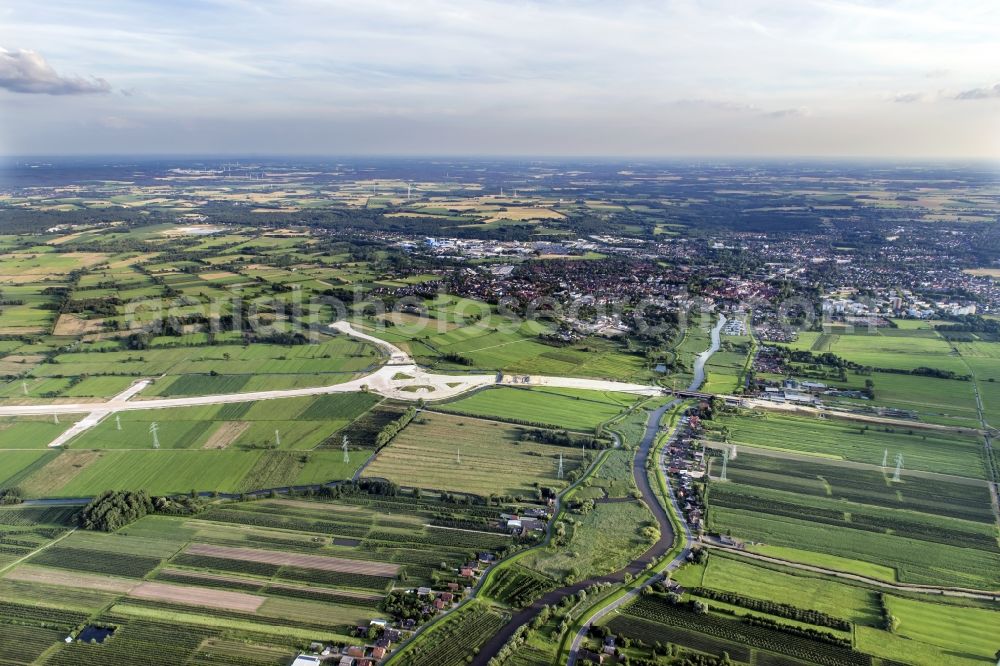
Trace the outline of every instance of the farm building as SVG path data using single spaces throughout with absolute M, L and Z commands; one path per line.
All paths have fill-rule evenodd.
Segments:
M 322 660 L 318 657 L 306 655 L 298 655 L 292 663 L 291 666 L 317 666 L 322 663 Z

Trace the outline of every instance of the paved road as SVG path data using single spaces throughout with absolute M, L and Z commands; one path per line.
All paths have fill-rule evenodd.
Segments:
M 392 364 L 384 366 L 372 373 L 340 384 L 292 389 L 182 397 L 129 400 L 134 396 L 132 389 L 105 402 L 51 403 L 0 406 L 0 416 L 100 413 L 105 415 L 120 411 L 170 408 L 276 399 L 368 390 L 390 398 L 411 401 L 420 399 L 437 400 L 449 398 L 497 383 L 497 374 L 467 374 L 451 375 L 430 373 L 416 365 L 408 355 L 397 347 L 354 329 L 346 322 L 338 322 L 330 326 L 341 332 L 369 341 L 374 341 L 387 355 Z M 649 385 L 603 380 L 562 377 L 530 376 L 520 385 L 622 392 L 640 395 L 661 395 L 662 389 Z
M 123 411 L 159 409 L 256 401 L 350 392 L 370 391 L 389 398 L 408 401 L 445 399 L 497 384 L 498 374 L 472 374 L 450 375 L 431 373 L 416 365 L 411 356 L 396 346 L 355 329 L 345 320 L 329 325 L 334 330 L 375 344 L 387 356 L 388 364 L 369 374 L 341 384 L 293 389 L 168 398 L 132 399 L 152 382 L 148 379 L 138 381 L 123 392 L 104 402 L 48 403 L 0 406 L 0 416 L 49 415 L 85 415 L 50 443 L 49 447 L 63 446 L 84 432 L 96 426 L 109 415 Z M 623 382 L 567 377 L 526 376 L 518 378 L 507 377 L 505 383 L 521 386 L 540 386 L 622 392 L 650 396 L 663 394 L 663 390 L 653 386 Z

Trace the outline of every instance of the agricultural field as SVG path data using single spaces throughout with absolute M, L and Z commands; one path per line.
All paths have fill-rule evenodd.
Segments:
M 512 538 L 501 534 L 435 528 L 431 524 L 444 519 L 458 521 L 499 514 L 500 510 L 449 505 L 433 497 L 395 497 L 348 492 L 335 499 L 294 498 L 214 503 L 193 517 L 149 515 L 113 534 L 69 530 L 75 508 L 0 508 L 0 524 L 17 546 L 0 556 L 0 645 L 4 660 L 17 664 L 132 664 L 131 656 L 151 640 L 166 641 L 158 650 L 158 660 L 174 663 L 210 658 L 212 664 L 285 664 L 312 641 L 335 645 L 358 644 L 351 631 L 381 616 L 385 593 L 397 585 L 443 585 L 444 580 L 458 580 L 457 568 L 466 562 L 468 551 L 504 550 Z M 86 625 L 114 629 L 102 643 L 64 642 L 66 635 L 77 636 Z
M 558 478 L 559 460 L 563 460 L 563 470 L 565 475 L 581 466 L 583 452 L 576 446 L 559 446 L 533 441 L 524 436 L 528 428 L 475 418 L 427 412 L 422 412 L 391 441 L 365 470 L 364 476 L 388 479 L 399 484 L 438 490 L 490 495 L 533 496 L 539 485 L 560 488 L 567 482 Z
M 967 665 L 991 663 L 995 650 L 993 640 L 1000 617 L 1000 607 L 993 603 L 925 595 L 901 596 L 886 594 L 858 583 L 844 582 L 775 565 L 756 563 L 734 554 L 713 551 L 701 564 L 687 564 L 672 576 L 685 592 L 677 606 L 658 594 L 644 596 L 605 624 L 620 637 L 642 640 L 647 646 L 657 642 L 671 642 L 688 651 L 718 656 L 727 651 L 736 662 L 779 664 L 801 663 L 812 664 L 874 663 L 869 656 L 888 660 L 882 663 L 942 663 Z M 884 612 L 895 618 L 893 631 L 885 630 Z M 701 616 L 691 610 L 695 601 L 709 609 Z M 749 617 L 759 620 L 755 626 L 746 622 Z M 636 651 L 636 656 L 647 654 L 649 649 Z
M 742 453 L 728 463 L 728 482 L 713 482 L 709 491 L 708 530 L 754 542 L 753 548 L 765 553 L 878 577 L 914 583 L 990 590 L 1000 585 L 1000 549 L 997 545 L 995 518 L 986 485 L 959 479 L 904 475 L 899 483 L 891 480 L 892 471 L 862 470 L 819 461 L 813 462 Z M 850 565 L 853 559 L 861 563 L 857 568 Z
M 69 518 L 77 510 L 72 507 L 11 507 L 0 507 L 0 532 L 3 536 L 0 540 L 0 576 L 22 559 L 28 557 L 37 549 L 50 544 L 56 539 L 66 535 Z M 1 598 L 7 598 L 4 594 Z
M 112 368 L 116 375 L 209 375 L 214 371 L 220 375 L 299 374 L 314 374 L 347 373 L 346 379 L 353 378 L 352 373 L 370 368 L 376 360 L 376 353 L 371 347 L 346 337 L 342 336 L 314 345 L 303 345 L 290 348 L 278 345 L 259 344 L 250 346 L 232 345 L 219 345 L 205 348 L 191 347 L 145 350 L 141 352 L 117 351 L 76 352 L 56 355 L 52 363 L 37 369 L 38 376 L 62 375 L 67 376 L 100 375 Z
M 56 420 L 51 417 L 43 416 L 0 417 L 0 450 L 18 449 L 43 448 L 73 425 L 78 419 L 78 415 L 62 415 Z
M 931 328 L 922 327 L 878 328 L 870 332 L 866 329 L 859 328 L 852 332 L 838 327 L 826 332 L 803 332 L 795 342 L 788 344 L 789 348 L 811 351 L 815 353 L 831 352 L 849 361 L 876 369 L 887 369 L 907 371 L 922 367 L 953 372 L 958 375 L 967 374 L 968 370 L 959 354 L 947 340 Z
M 0 451 L 9 457 L 11 469 L 19 469 L 17 482 L 29 496 L 87 497 L 108 489 L 143 489 L 156 494 L 183 493 L 191 490 L 236 493 L 292 485 L 318 484 L 351 478 L 371 453 L 372 443 L 349 441 L 349 461 L 343 461 L 341 432 L 379 403 L 380 399 L 368 393 L 346 393 L 309 397 L 167 409 L 124 411 L 105 419 L 38 464 L 42 450 L 34 458 L 23 451 Z M 27 423 L 22 425 L 53 428 L 49 423 Z M 156 423 L 156 447 L 150 428 Z M 52 438 L 42 438 L 37 444 L 42 447 Z
M 705 365 L 706 381 L 700 389 L 707 392 L 730 394 L 742 389 L 745 385 L 747 370 L 750 366 L 749 362 L 753 346 L 753 340 L 750 335 L 729 335 L 724 329 L 721 336 L 720 349 L 709 358 Z
M 0 451 L 0 488 L 10 488 L 17 487 L 26 478 L 37 470 L 50 462 L 58 455 L 56 451 L 36 450 L 6 450 Z
M 970 370 L 974 375 L 975 383 L 981 398 L 984 416 L 989 424 L 995 427 L 1000 421 L 1000 342 L 956 342 L 955 346 Z
M 973 436 L 940 429 L 909 428 L 899 425 L 868 424 L 840 419 L 826 419 L 762 411 L 736 415 L 727 415 L 708 425 L 706 435 L 709 440 L 722 440 L 740 447 L 802 454 L 830 460 L 840 460 L 880 467 L 888 450 L 888 462 L 893 462 L 897 453 L 902 455 L 906 469 L 983 479 L 986 473 L 981 440 Z
M 435 405 L 435 409 L 456 414 L 493 418 L 528 425 L 550 426 L 581 432 L 592 432 L 601 424 L 611 419 L 636 402 L 636 398 L 631 395 L 570 389 L 534 388 L 529 389 L 503 387 L 484 390 L 457 400 Z
M 742 383 L 747 362 L 747 354 L 739 351 L 719 351 L 712 355 L 705 367 L 707 374 L 705 384 L 701 387 L 702 391 L 725 394 L 733 394 L 737 388 L 742 388 Z
M 769 567 L 723 552 L 712 552 L 705 563 L 685 565 L 672 577 L 686 588 L 703 588 L 721 592 L 735 592 L 751 598 L 766 599 L 804 609 L 811 609 L 858 624 L 875 625 L 880 619 L 880 610 L 876 592 L 860 586 L 855 586 L 820 576 L 778 567 Z
M 467 659 L 476 654 L 478 647 L 487 641 L 506 622 L 506 615 L 485 604 L 474 602 L 457 611 L 426 633 L 422 639 L 402 654 L 401 663 L 411 663 L 432 666 L 457 666 L 467 663 Z
M 866 389 L 866 382 L 871 382 L 872 399 L 865 399 L 828 395 L 821 396 L 825 405 L 850 411 L 862 413 L 877 414 L 885 408 L 896 410 L 909 417 L 923 422 L 969 428 L 979 428 L 975 396 L 975 383 L 971 381 L 905 374 L 882 372 L 863 374 L 847 373 L 844 382 L 832 372 L 809 370 L 805 364 L 791 363 L 796 378 L 821 382 L 834 389 L 861 391 Z M 759 378 L 780 381 L 784 379 L 783 375 L 759 373 Z

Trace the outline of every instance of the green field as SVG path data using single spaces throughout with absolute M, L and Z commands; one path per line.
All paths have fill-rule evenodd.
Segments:
M 317 484 L 350 478 L 370 454 L 363 442 L 351 442 L 350 460 L 344 463 L 338 433 L 380 402 L 379 397 L 364 393 L 345 393 L 310 397 L 168 409 L 124 411 L 108 418 L 70 442 L 64 451 L 47 454 L 42 451 L 0 451 L 10 462 L 11 476 L 29 495 L 65 497 L 91 496 L 107 489 L 143 489 L 156 494 L 202 491 L 240 492 L 292 485 Z M 150 426 L 156 422 L 159 448 L 154 450 Z M 48 434 L 33 445 L 42 446 L 49 441 Z M 44 422 L 26 425 L 54 427 Z
M 27 560 L 0 570 L 0 647 L 3 659 L 14 663 L 133 665 L 135 655 L 154 640 L 158 663 L 210 663 L 216 666 L 285 665 L 312 640 L 363 644 L 366 640 L 351 638 L 351 629 L 383 614 L 379 606 L 388 589 L 402 577 L 408 585 L 460 580 L 456 569 L 467 560 L 467 553 L 504 549 L 511 537 L 493 533 L 438 529 L 428 524 L 440 520 L 467 521 L 479 516 L 497 518 L 501 510 L 446 504 L 435 498 L 383 497 L 354 493 L 335 501 L 292 499 L 215 503 L 194 517 L 147 516 L 113 534 L 78 531 L 66 535 L 74 508 L 0 509 L 0 529 L 23 544 L 15 555 L 0 554 L 0 568 L 22 553 Z M 88 623 L 116 627 L 114 635 L 100 646 L 62 640 Z
M 211 347 L 186 347 L 166 349 L 148 349 L 141 352 L 122 351 L 66 353 L 56 356 L 54 364 L 39 367 L 36 371 L 40 376 L 63 375 L 98 375 L 112 370 L 116 374 L 161 375 L 209 374 L 214 371 L 222 375 L 301 374 L 345 372 L 350 373 L 368 369 L 376 359 L 375 351 L 370 345 L 340 336 L 316 345 L 285 346 L 260 344 L 250 346 L 222 345 Z
M 626 407 L 634 403 L 636 399 L 630 395 L 581 390 L 540 388 L 526 389 L 503 387 L 483 390 L 464 398 L 435 406 L 442 411 L 526 423 L 537 423 L 579 431 L 592 431 L 600 424 L 616 416 Z
M 0 451 L 10 476 L 0 486 L 18 484 L 31 496 L 80 497 L 95 495 L 107 489 L 148 491 L 157 494 L 197 491 L 240 492 L 292 485 L 309 485 L 350 478 L 370 455 L 370 441 L 351 441 L 350 461 L 344 463 L 339 433 L 381 401 L 379 397 L 365 393 L 339 393 L 319 396 L 169 409 L 124 411 L 109 417 L 71 441 L 64 451 Z M 10 427 L 35 439 L 18 443 L 23 447 L 43 448 L 68 422 L 59 426 L 33 419 Z M 154 450 L 150 426 L 156 422 L 159 448 Z
M 379 397 L 365 393 L 343 393 L 323 396 L 279 399 L 254 402 L 165 409 L 125 411 L 107 419 L 71 442 L 70 447 L 76 449 L 128 449 L 151 448 L 150 423 L 157 422 L 159 447 L 166 449 L 229 448 L 243 449 L 266 448 L 301 450 L 314 448 L 379 402 Z M 276 441 L 275 430 L 281 442 Z
M 4 417 L 0 418 L 0 449 L 17 449 L 44 448 L 53 440 L 69 428 L 81 415 L 61 415 L 57 424 L 52 417 L 36 416 Z
M 517 562 L 521 565 L 557 581 L 574 581 L 619 570 L 653 544 L 644 530 L 655 525 L 655 520 L 646 505 L 641 500 L 623 501 L 601 501 L 597 500 L 591 510 L 570 510 L 557 517 L 557 531 L 560 523 L 564 524 L 565 538 L 556 537 L 548 547 L 530 552 Z M 632 452 L 622 449 L 608 451 L 599 470 L 607 470 L 594 483 L 611 485 L 611 479 L 616 483 L 611 487 L 628 488 L 632 474 L 630 463 Z M 625 493 L 615 493 L 611 496 L 623 497 Z M 568 501 L 576 496 L 571 494 Z
M 990 664 L 994 662 L 996 650 L 995 641 L 1000 614 L 996 609 L 975 608 L 937 602 L 931 599 L 919 600 L 886 595 L 886 605 L 899 621 L 897 632 L 890 633 L 870 627 L 858 627 L 856 631 L 857 646 L 871 654 L 889 659 L 909 661 L 913 663 L 930 664 L 948 663 L 963 666 Z
M 685 587 L 704 587 L 721 591 L 733 591 L 751 597 L 789 604 L 800 608 L 816 610 L 854 622 L 863 623 L 873 623 L 879 620 L 879 611 L 874 592 L 818 576 L 813 576 L 790 569 L 778 570 L 756 565 L 751 560 L 742 560 L 737 557 L 713 553 L 708 559 L 707 564 L 685 566 L 673 577 Z
M 861 469 L 831 461 L 783 458 L 772 455 L 756 455 L 743 451 L 728 464 L 727 482 L 710 483 L 708 521 L 710 530 L 725 532 L 760 545 L 753 547 L 773 555 L 892 580 L 993 590 L 1000 582 L 1000 555 L 989 491 L 985 485 L 957 478 L 909 475 L 894 483 L 891 468 L 884 473 L 876 467 Z
M 537 484 L 559 488 L 566 483 L 557 478 L 560 455 L 564 463 L 564 473 L 568 474 L 581 465 L 581 450 L 576 447 L 555 446 L 531 441 L 524 437 L 525 428 L 492 421 L 424 412 L 418 416 L 378 454 L 374 461 L 365 471 L 365 476 L 386 478 L 404 485 L 448 491 L 467 492 L 485 496 L 491 494 L 529 496 L 536 494 Z
M 729 442 L 738 445 L 809 454 L 880 466 L 887 449 L 890 463 L 898 453 L 903 454 L 905 468 L 983 479 L 986 472 L 983 461 L 982 443 L 975 437 L 943 431 L 859 423 L 836 419 L 823 420 L 802 416 L 794 416 L 768 412 L 746 415 L 726 416 L 711 425 L 714 430 L 717 425 L 727 428 Z M 712 438 L 721 437 L 710 432 Z
M 44 463 L 53 457 L 53 453 L 42 450 L 6 450 L 0 452 L 0 488 L 7 488 L 17 486 L 23 478 L 39 465 Z

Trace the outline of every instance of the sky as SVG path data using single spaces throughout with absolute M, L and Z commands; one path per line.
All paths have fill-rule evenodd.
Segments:
M 0 5 L 0 155 L 152 154 L 470 155 L 803 157 L 1000 158 L 1000 3 L 996 0 L 771 0 L 414 0 L 148 1 L 4 0 Z

